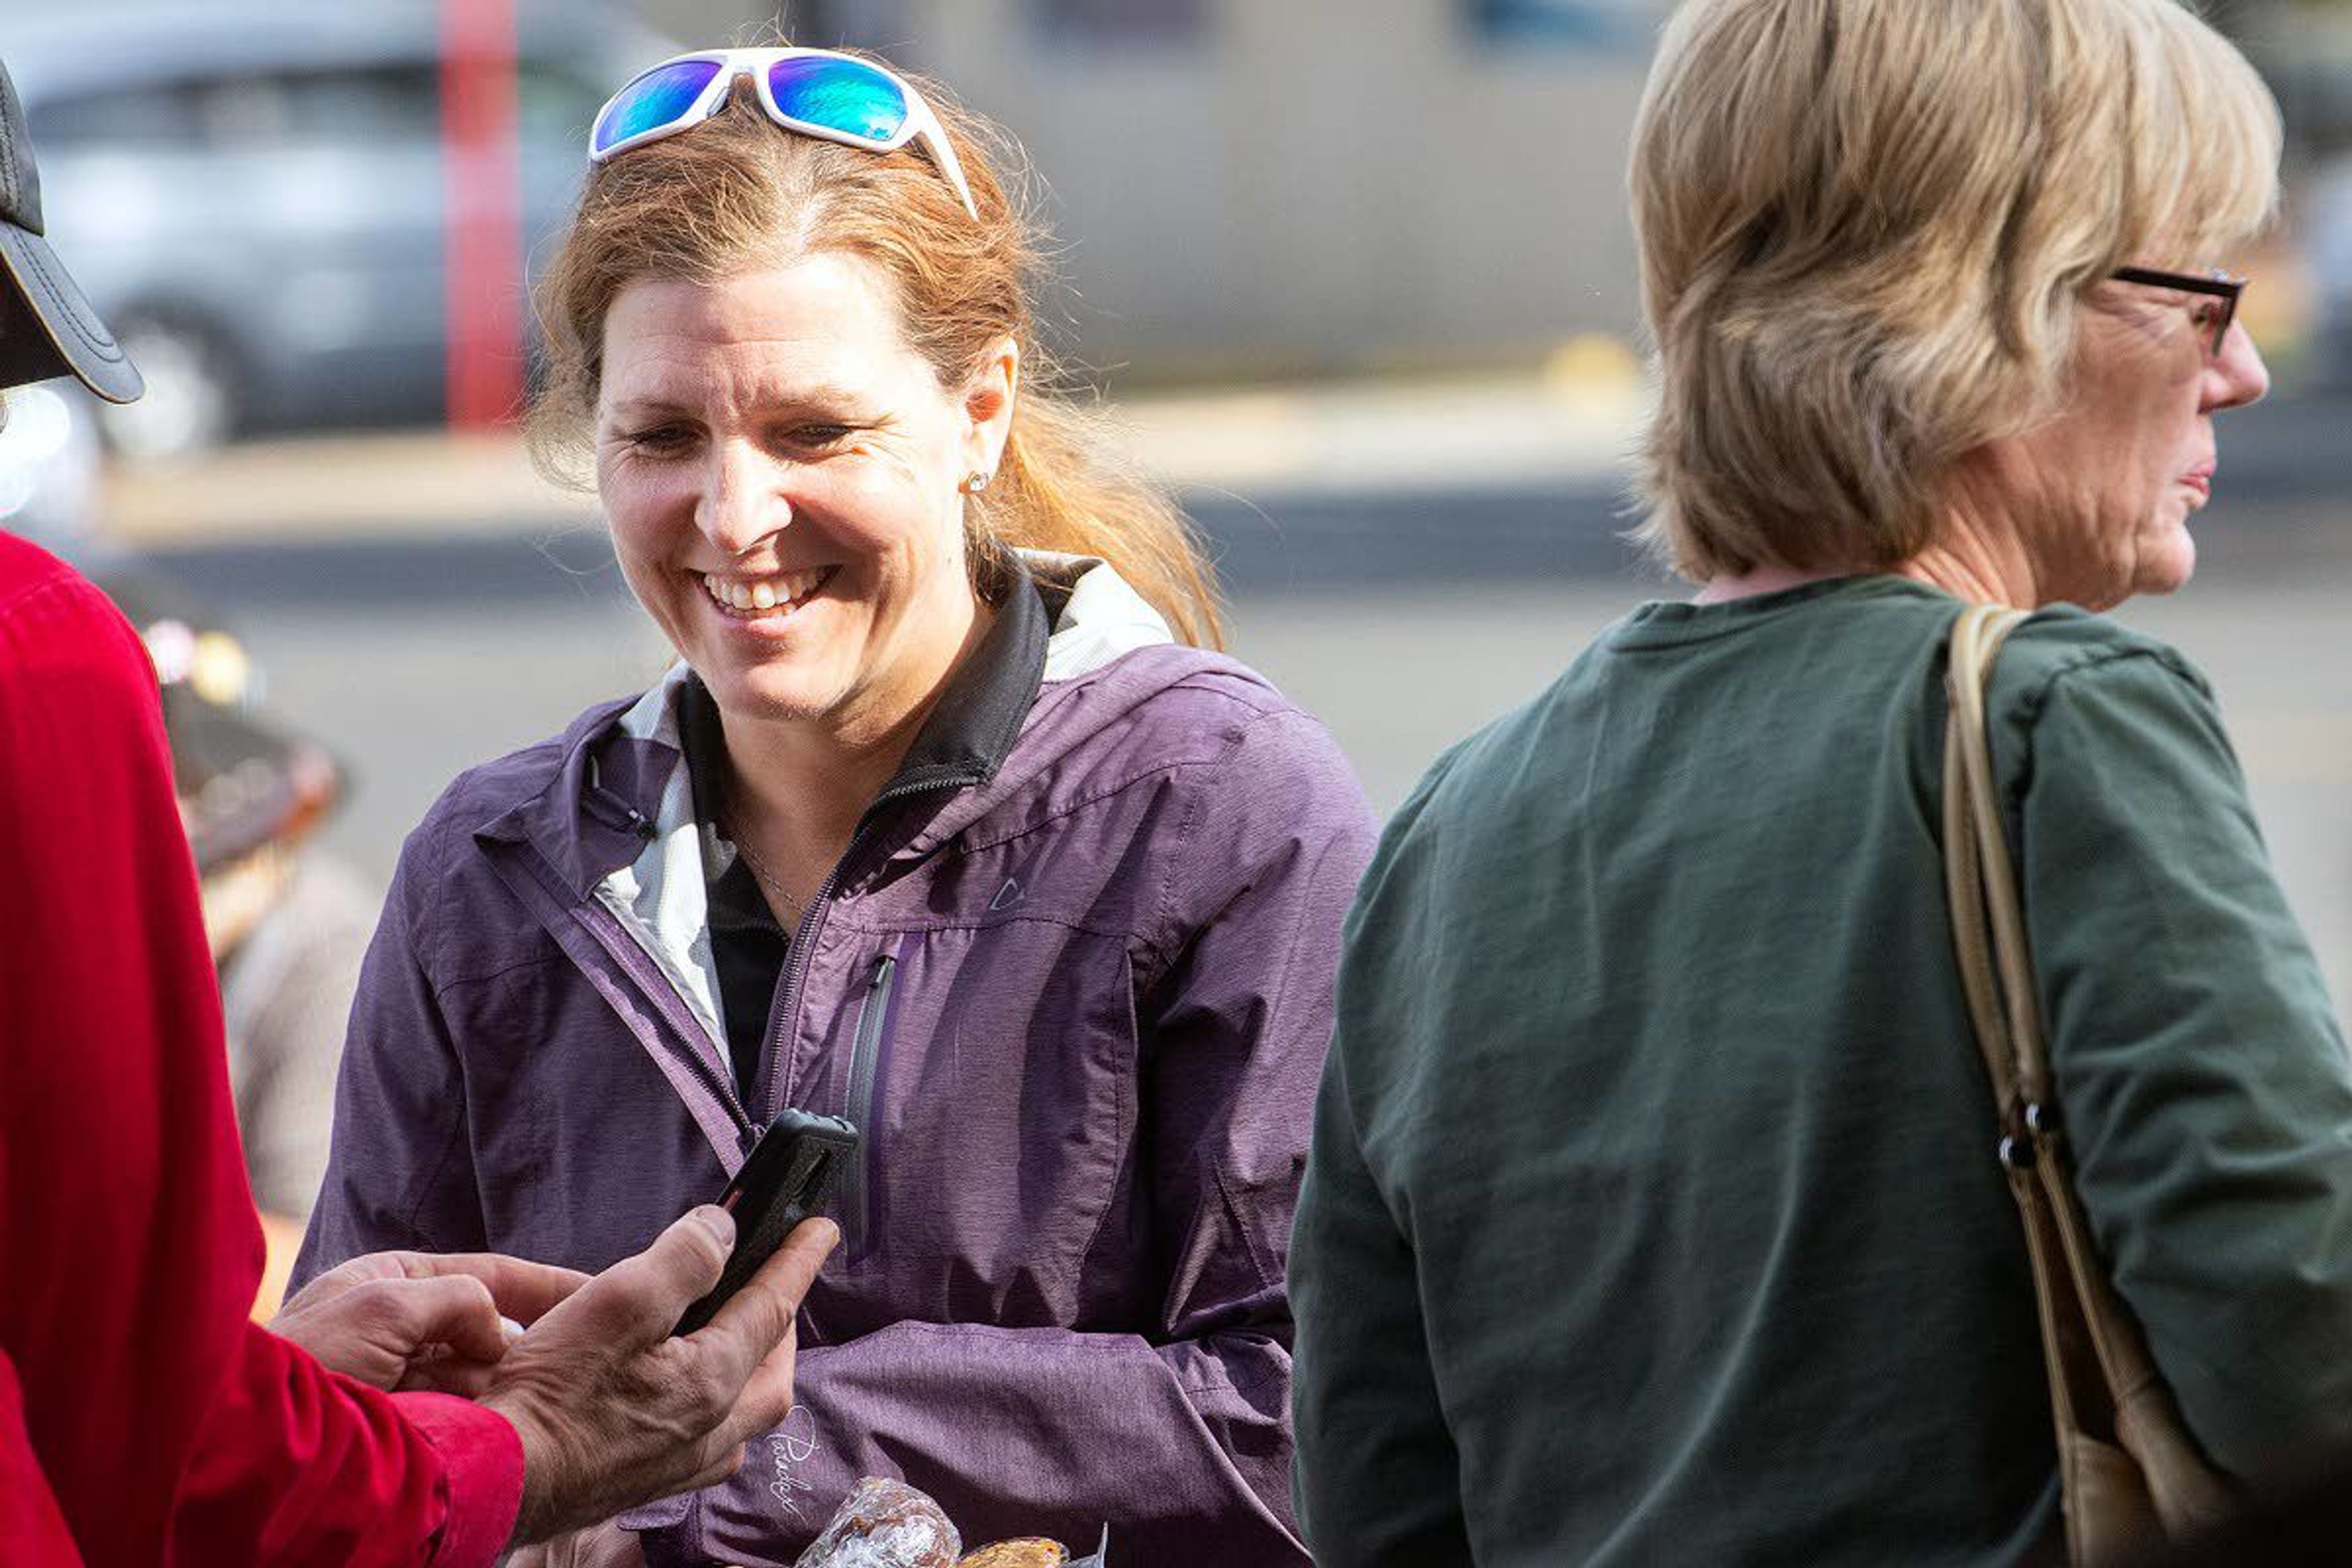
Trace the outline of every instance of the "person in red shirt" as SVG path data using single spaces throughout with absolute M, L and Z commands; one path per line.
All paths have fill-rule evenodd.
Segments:
M 790 1408 L 794 1313 L 835 1237 L 828 1221 L 807 1224 L 703 1331 L 672 1339 L 679 1312 L 717 1281 L 734 1234 L 723 1211 L 701 1207 L 595 1279 L 507 1258 L 382 1254 L 357 1258 L 312 1282 L 267 1330 L 247 1320 L 264 1250 L 232 1119 L 219 1004 L 188 844 L 176 812 L 154 671 L 138 636 L 93 585 L 35 545 L 0 532 L 0 1563 L 10 1564 L 487 1564 L 501 1552 L 732 1473 L 746 1436 L 772 1427 Z M 141 378 L 45 243 L 37 176 L 13 86 L 0 66 L 0 387 L 71 373 L 104 398 L 138 396 Z M 500 1316 L 532 1324 L 516 1339 Z

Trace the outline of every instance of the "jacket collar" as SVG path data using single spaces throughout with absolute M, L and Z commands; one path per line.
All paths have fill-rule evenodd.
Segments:
M 893 779 L 878 793 L 876 805 L 916 792 L 986 783 L 1002 768 L 1034 704 L 1044 676 L 1051 623 L 1039 586 L 1024 568 L 977 648 L 953 673 Z
M 660 760 L 641 744 L 614 747 L 614 723 L 631 704 L 626 700 L 596 705 L 579 715 L 553 743 L 558 758 L 552 776 L 543 787 L 477 827 L 473 836 L 478 843 L 530 843 L 538 849 L 562 886 L 576 900 L 614 866 L 626 863 L 639 850 L 650 828 L 651 813 L 644 793 L 649 782 L 657 800 Z

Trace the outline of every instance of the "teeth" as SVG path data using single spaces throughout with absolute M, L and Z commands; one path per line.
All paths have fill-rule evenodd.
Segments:
M 725 580 L 706 574 L 702 578 L 706 590 L 716 603 L 740 612 L 765 611 L 782 605 L 788 606 L 809 595 L 822 584 L 826 574 L 824 568 L 780 574 L 752 582 Z

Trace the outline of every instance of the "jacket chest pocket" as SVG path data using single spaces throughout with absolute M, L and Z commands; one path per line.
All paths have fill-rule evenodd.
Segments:
M 860 965 L 833 1039 L 841 1062 L 839 1107 L 866 1134 L 860 1158 L 836 1191 L 835 1212 L 844 1226 L 845 1293 L 826 1314 L 828 1334 L 866 1331 L 849 1317 L 1017 1323 L 1069 1321 L 1076 1308 L 1080 1269 L 1130 1170 L 1136 1116 L 1137 1037 L 1129 959 L 1123 943 L 1047 921 L 1010 921 L 985 927 L 891 935 Z

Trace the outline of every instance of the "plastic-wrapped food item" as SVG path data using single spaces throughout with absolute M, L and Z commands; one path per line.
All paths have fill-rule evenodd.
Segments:
M 982 1548 L 961 1559 L 957 1568 L 1066 1568 L 1070 1560 L 1066 1550 L 1059 1542 L 1043 1538 L 1025 1538 L 997 1542 Z
M 796 1568 L 957 1568 L 961 1551 L 961 1537 L 940 1506 L 925 1493 L 895 1479 L 869 1477 L 862 1479 L 818 1537 L 798 1559 Z

